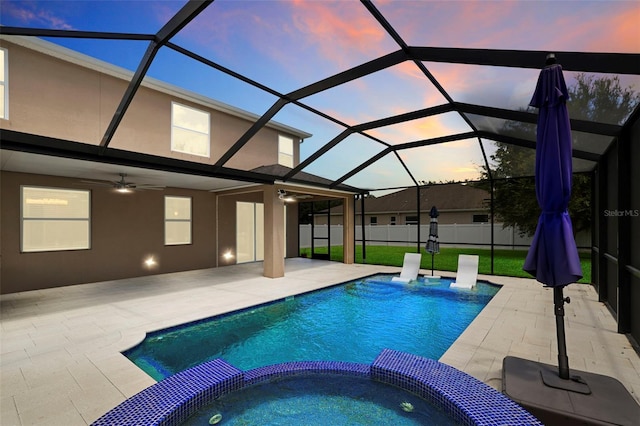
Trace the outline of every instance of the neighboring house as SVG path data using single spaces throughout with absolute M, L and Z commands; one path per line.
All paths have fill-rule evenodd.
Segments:
M 438 220 L 440 224 L 460 224 L 483 223 L 489 222 L 488 205 L 490 194 L 486 191 L 471 184 L 460 183 L 456 184 L 443 184 L 420 187 L 420 223 L 424 225 L 429 223 L 430 219 L 429 213 L 433 205 L 437 207 L 439 214 Z M 417 189 L 413 187 L 375 198 L 371 197 L 365 198 L 365 225 L 409 225 L 418 223 L 418 208 Z M 331 208 L 331 216 L 330 221 L 333 226 L 342 224 L 343 213 L 342 206 Z M 323 225 L 327 223 L 326 211 L 314 216 L 314 224 Z M 355 206 L 356 216 L 355 221 L 356 225 L 361 225 L 361 202 L 357 201 Z
M 108 147 L 111 158 L 122 158 L 115 163 L 85 161 L 49 155 L 51 147 L 82 144 L 92 148 L 99 146 L 134 73 L 39 39 L 2 36 L 0 40 L 0 127 L 3 145 L 1 167 L 1 293 L 213 267 L 264 259 L 265 276 L 283 276 L 285 255 L 297 256 L 297 205 L 284 206 L 276 190 L 301 191 L 295 184 L 272 184 L 263 170 L 281 170 L 280 177 L 299 163 L 300 143 L 311 134 L 273 121 L 258 131 L 248 143 L 219 168 L 221 178 L 180 173 L 182 162 L 202 163 L 202 170 L 209 170 L 258 119 L 256 115 L 146 77 L 119 124 Z M 126 173 L 125 182 L 165 187 L 163 191 L 148 190 L 125 194 L 114 191 L 120 173 Z M 351 193 L 306 186 L 302 189 L 307 196 L 344 197 L 348 206 L 353 198 Z M 42 144 L 44 155 L 19 149 L 22 139 Z M 85 181 L 100 180 L 104 185 Z

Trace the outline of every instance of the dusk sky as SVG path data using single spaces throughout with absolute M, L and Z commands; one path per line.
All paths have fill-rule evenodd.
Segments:
M 358 0 L 331 1 L 217 0 L 171 41 L 283 94 L 400 49 Z M 593 52 L 640 53 L 640 1 L 400 1 L 378 0 L 374 3 L 409 46 L 451 47 Z M 1 25 L 80 30 L 141 33 L 155 33 L 181 8 L 185 1 L 61 1 L 1 0 L 0 21 Z M 447 102 L 412 62 L 405 63 L 301 100 L 306 104 L 350 126 Z M 513 109 L 526 108 L 535 87 L 539 70 L 432 63 L 424 64 L 455 101 Z M 276 101 L 274 96 L 207 67 L 166 48 L 160 51 L 147 75 L 260 115 Z M 477 139 L 401 151 L 400 155 L 417 180 L 476 179 L 483 160 Z M 372 136 L 393 145 L 471 131 L 456 112 L 367 132 Z M 342 142 L 305 170 L 334 180 L 384 149 L 383 145 L 365 136 L 355 135 Z M 134 71 L 147 47 L 147 42 L 56 39 L 48 40 Z M 342 127 L 295 105 L 288 105 L 276 115 L 275 120 L 314 135 L 302 144 L 302 160 L 343 131 Z M 409 185 L 413 183 L 395 155 L 389 155 L 344 183 L 365 188 L 382 188 Z M 622 84 L 640 92 L 640 77 L 621 77 Z M 570 86 L 576 73 L 564 72 Z M 487 153 L 491 155 L 493 143 L 486 141 Z

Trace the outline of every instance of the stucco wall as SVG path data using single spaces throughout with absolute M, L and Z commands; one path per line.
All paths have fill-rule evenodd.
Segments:
M 128 80 L 87 68 L 2 40 L 0 45 L 8 49 L 9 79 L 9 120 L 0 120 L 0 128 L 5 129 L 95 145 L 99 144 L 129 83 Z M 187 97 L 182 98 L 174 94 L 141 85 L 138 89 L 108 147 L 213 165 L 252 125 L 252 121 L 196 102 Z M 210 113 L 210 158 L 171 151 L 171 109 L 172 101 Z M 269 126 L 261 129 L 225 166 L 245 170 L 278 163 L 278 135 L 282 134 L 293 138 L 296 143 L 300 138 Z M 294 159 L 299 158 L 299 146 L 294 142 Z
M 87 250 L 30 253 L 20 253 L 20 185 L 28 185 L 80 189 L 77 180 L 57 177 L 7 172 L 1 172 L 1 231 L 0 248 L 2 257 L 0 291 L 5 293 L 163 273 L 215 267 L 216 261 L 215 194 L 204 191 L 167 188 L 163 191 L 138 191 L 128 194 L 120 194 L 109 189 L 91 188 L 91 249 Z M 164 197 L 168 195 L 192 197 L 192 227 L 193 243 L 189 245 L 164 246 Z M 150 269 L 145 267 L 143 261 L 152 254 L 158 262 L 157 267 Z
M 115 112 L 118 99 L 124 92 L 125 84 L 114 87 L 113 78 L 106 78 L 95 72 L 72 65 L 56 59 L 4 41 L 0 44 L 8 50 L 9 76 L 8 84 L 9 98 L 9 120 L 0 120 L 2 128 L 97 145 L 107 126 L 101 118 L 105 117 L 105 111 Z

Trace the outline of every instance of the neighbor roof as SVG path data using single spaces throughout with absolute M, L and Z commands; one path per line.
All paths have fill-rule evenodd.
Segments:
M 427 215 L 434 205 L 440 212 L 457 211 L 471 211 L 486 210 L 490 195 L 487 191 L 471 184 L 460 183 L 456 184 L 440 184 L 420 187 L 420 212 Z M 383 214 L 416 213 L 418 201 L 416 188 L 409 188 L 378 197 L 365 197 L 365 213 L 370 214 Z M 342 205 L 331 208 L 331 213 L 340 215 L 342 211 Z M 361 211 L 361 203 L 357 202 L 355 208 L 357 213 Z

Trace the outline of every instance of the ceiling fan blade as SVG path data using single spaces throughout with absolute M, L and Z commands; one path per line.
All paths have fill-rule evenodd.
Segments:
M 143 184 L 135 185 L 137 184 L 131 184 L 127 186 L 133 189 L 144 190 L 150 189 L 148 190 L 163 190 L 167 187 L 161 185 Z
M 102 186 L 109 187 L 114 186 L 114 183 L 103 181 L 82 180 L 79 181 L 82 183 L 84 183 L 90 185 Z

